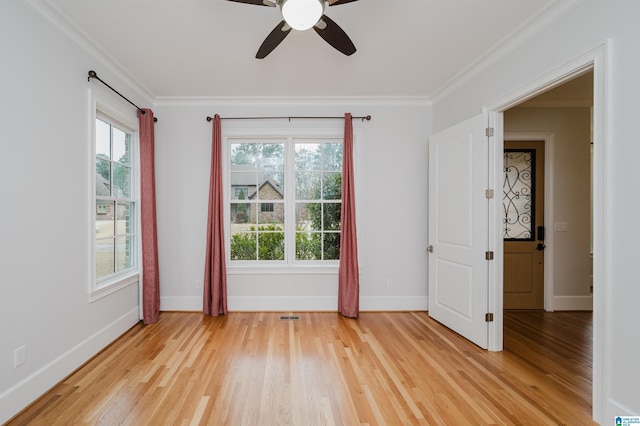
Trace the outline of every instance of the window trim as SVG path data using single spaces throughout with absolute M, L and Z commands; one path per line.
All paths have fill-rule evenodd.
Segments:
M 226 270 L 229 275 L 241 275 L 300 274 L 306 275 L 333 274 L 338 273 L 339 260 L 308 261 L 291 259 L 283 261 L 230 261 L 230 221 L 228 217 L 228 209 L 232 201 L 230 185 L 230 144 L 237 139 L 256 139 L 257 143 L 261 139 L 269 140 L 282 139 L 292 146 L 285 147 L 287 154 L 294 149 L 294 144 L 288 143 L 297 139 L 321 140 L 326 139 L 332 139 L 344 142 L 344 129 L 341 121 L 341 127 L 288 129 L 282 128 L 266 129 L 262 128 L 250 129 L 231 129 L 224 131 L 222 136 L 223 142 L 222 151 L 223 163 L 222 167 L 223 177 L 223 194 L 225 210 L 225 229 Z M 359 148 L 361 136 L 361 129 L 354 129 L 353 149 L 354 155 L 354 177 L 356 189 L 356 203 L 359 204 L 361 187 L 359 176 Z M 293 162 L 285 162 L 285 174 L 294 177 Z M 287 247 L 287 254 L 295 256 L 295 248 Z M 294 185 L 286 185 L 285 192 L 294 190 Z M 294 202 L 293 193 L 284 196 Z M 292 221 L 292 217 L 285 216 L 285 221 Z M 357 212 L 358 218 L 361 213 Z
M 88 151 L 88 165 L 87 169 L 89 186 L 88 228 L 89 232 L 89 263 L 88 290 L 89 302 L 93 302 L 139 282 L 141 275 L 140 261 L 141 257 L 140 214 L 139 137 L 139 126 L 138 121 L 130 109 L 115 102 L 110 101 L 108 97 L 89 89 L 89 113 L 88 140 L 90 144 Z M 96 148 L 96 119 L 107 119 L 110 123 L 122 126 L 127 132 L 131 132 L 131 167 L 132 171 L 131 180 L 131 199 L 134 204 L 135 247 L 134 251 L 135 261 L 134 267 L 102 277 L 96 279 L 96 243 L 95 232 L 96 210 L 96 172 L 95 168 Z

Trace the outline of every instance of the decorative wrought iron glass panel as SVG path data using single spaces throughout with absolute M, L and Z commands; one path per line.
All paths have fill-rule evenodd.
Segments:
M 505 149 L 503 166 L 504 170 L 503 197 L 504 219 L 504 240 L 511 240 L 533 241 L 535 237 L 534 233 L 535 225 L 535 150 L 525 150 Z

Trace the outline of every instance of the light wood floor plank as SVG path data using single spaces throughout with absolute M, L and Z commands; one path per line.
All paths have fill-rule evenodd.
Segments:
M 485 352 L 428 317 L 427 312 L 391 313 L 362 313 L 357 321 L 332 313 L 301 313 L 296 321 L 281 321 L 279 313 L 235 313 L 215 318 L 196 313 L 162 313 L 156 325 L 135 327 L 13 419 L 8 425 L 375 425 L 511 424 L 516 425 L 591 424 L 592 317 L 590 313 L 547 313 L 535 311 L 505 312 L 505 351 L 498 353 Z

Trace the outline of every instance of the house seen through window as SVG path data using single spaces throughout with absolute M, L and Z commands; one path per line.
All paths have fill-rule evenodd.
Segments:
M 229 139 L 230 211 L 228 218 L 230 225 L 229 245 L 231 262 L 242 261 L 276 261 L 283 264 L 291 264 L 304 261 L 334 261 L 339 259 L 342 169 L 342 141 L 334 139 L 307 139 L 287 138 L 280 140 L 257 140 Z

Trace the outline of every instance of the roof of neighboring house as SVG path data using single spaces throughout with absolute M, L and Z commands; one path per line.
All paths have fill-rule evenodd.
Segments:
M 258 182 L 262 182 L 259 186 L 261 189 L 267 181 L 280 195 L 284 196 L 279 184 L 272 176 L 273 172 L 263 171 L 258 171 L 255 165 L 250 164 L 232 165 L 231 182 L 231 187 L 254 187 L 258 186 Z
M 110 188 L 110 184 L 108 180 L 98 173 L 96 173 L 96 195 L 99 196 L 110 196 L 111 194 Z
M 277 182 L 273 179 L 269 177 L 259 186 L 259 187 L 257 191 L 248 196 L 248 199 L 253 199 L 257 193 L 258 192 L 266 185 L 270 185 L 278 194 L 281 198 L 282 199 L 284 198 L 284 194 L 281 189 Z

